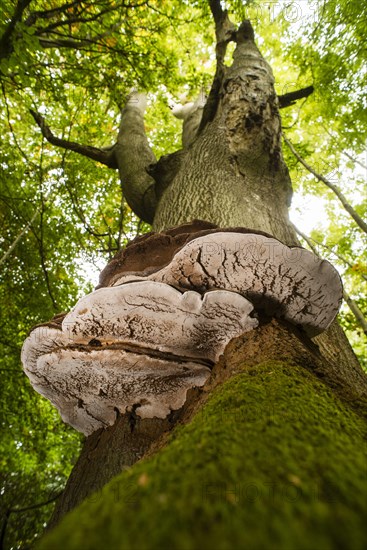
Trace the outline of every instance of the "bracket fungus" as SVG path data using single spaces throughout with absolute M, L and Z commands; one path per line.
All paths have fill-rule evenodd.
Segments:
M 179 231 L 168 231 L 159 242 L 154 234 L 137 241 L 137 264 L 130 253 L 122 262 L 115 261 L 116 274 L 108 272 L 109 284 L 82 298 L 65 318 L 34 328 L 22 347 L 22 359 L 25 371 L 35 389 L 50 400 L 59 410 L 64 420 L 87 435 L 99 428 L 113 424 L 117 413 L 132 411 L 142 418 L 163 418 L 184 405 L 188 388 L 203 386 L 210 374 L 211 368 L 231 339 L 257 327 L 262 315 L 279 317 L 303 328 L 310 337 L 318 334 L 328 327 L 337 313 L 342 297 L 340 277 L 333 267 L 307 250 L 297 247 L 289 248 L 272 237 L 242 229 L 220 230 L 211 226 L 198 231 L 196 222 L 195 229 L 182 236 Z M 142 243 L 150 241 L 160 245 L 144 257 L 140 254 Z M 160 260 L 159 246 L 164 250 Z
M 165 417 L 173 410 L 179 409 L 185 402 L 187 390 L 194 386 L 202 386 L 208 378 L 212 366 L 222 352 L 230 339 L 256 327 L 259 321 L 250 315 L 254 308 L 247 299 L 231 291 L 217 290 L 201 295 L 194 291 L 181 292 L 164 283 L 148 281 L 128 283 L 120 286 L 102 288 L 81 299 L 70 313 L 65 316 L 60 327 L 36 327 L 24 344 L 22 354 L 24 367 L 35 389 L 49 399 L 59 410 L 64 420 L 87 435 L 100 427 L 114 424 L 117 411 L 135 410 L 141 418 Z

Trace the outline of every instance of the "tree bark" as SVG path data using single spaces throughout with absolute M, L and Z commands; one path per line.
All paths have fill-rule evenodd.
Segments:
M 115 424 L 105 430 L 100 429 L 87 438 L 77 462 L 69 478 L 63 494 L 56 504 L 52 519 L 48 525 L 48 529 L 52 528 L 69 511 L 86 499 L 92 500 L 91 495 L 97 491 L 101 491 L 104 485 L 117 474 L 128 469 L 145 455 L 154 441 L 164 432 L 170 430 L 173 424 L 174 418 L 160 419 L 141 419 L 130 414 L 119 415 Z
M 281 126 L 277 98 L 274 88 L 274 78 L 270 67 L 262 57 L 253 40 L 246 22 L 237 33 L 237 45 L 232 66 L 226 69 L 222 80 L 216 116 L 212 122 L 208 123 L 187 152 L 186 157 L 159 201 L 153 223 L 153 228 L 158 231 L 190 221 L 195 218 L 209 221 L 223 227 L 240 226 L 267 232 L 288 245 L 298 244 L 297 238 L 288 218 L 288 210 L 292 192 L 290 178 L 281 153 Z

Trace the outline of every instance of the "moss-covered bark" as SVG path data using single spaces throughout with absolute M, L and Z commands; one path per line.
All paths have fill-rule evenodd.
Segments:
M 168 444 L 151 458 L 137 464 L 129 471 L 121 474 L 64 518 L 60 525 L 43 539 L 40 549 L 123 549 L 165 548 L 176 549 L 215 548 L 282 549 L 363 549 L 367 544 L 365 521 L 367 509 L 366 458 L 366 425 L 363 419 L 312 374 L 302 367 L 285 361 L 266 361 L 254 366 L 249 366 L 213 390 L 202 409 L 198 411 L 190 423 L 176 428 L 170 435 Z

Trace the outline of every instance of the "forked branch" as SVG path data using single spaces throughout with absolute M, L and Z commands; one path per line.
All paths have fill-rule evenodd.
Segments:
M 79 144 L 75 142 L 56 137 L 52 132 L 50 128 L 46 123 L 42 115 L 30 109 L 31 114 L 41 130 L 42 134 L 49 143 L 67 150 L 71 150 L 101 163 L 110 168 L 117 169 L 118 167 L 115 157 L 114 148 L 108 150 L 104 150 L 96 147 Z

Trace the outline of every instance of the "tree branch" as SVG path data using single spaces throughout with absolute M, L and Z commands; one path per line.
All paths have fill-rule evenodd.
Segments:
M 77 194 L 73 192 L 73 186 L 66 183 L 66 188 L 69 194 L 72 206 L 75 213 L 79 219 L 82 223 L 85 231 L 94 237 L 100 240 L 100 239 L 109 235 L 109 232 L 105 233 L 99 233 L 93 230 L 91 226 L 88 223 L 84 214 L 83 210 L 78 201 Z
M 362 312 L 359 308 L 356 302 L 343 290 L 343 297 L 350 309 L 356 319 L 358 323 L 361 327 L 365 335 L 367 336 L 367 322 Z
M 93 39 L 89 38 L 81 38 L 63 34 L 54 30 L 49 32 L 52 35 L 60 36 L 61 38 L 42 38 L 43 30 L 42 30 L 36 34 L 40 43 L 43 48 L 69 48 L 81 50 L 83 48 L 92 45 L 109 50 L 113 48 L 107 48 L 105 44 L 101 40 L 109 36 L 119 28 L 119 24 L 115 24 L 103 33 L 95 35 Z M 121 50 L 115 50 L 116 52 L 121 53 Z M 94 50 L 88 50 L 92 52 Z
M 6 58 L 11 54 L 13 50 L 12 43 L 12 36 L 15 29 L 16 24 L 21 21 L 22 17 L 24 11 L 31 2 L 31 0 L 18 0 L 13 16 L 10 21 L 6 27 L 4 32 L 0 39 L 0 59 Z
M 367 170 L 367 165 L 363 163 L 349 154 L 347 151 L 343 150 L 342 149 L 342 154 L 343 154 L 353 162 L 357 164 L 365 170 Z
M 229 19 L 227 10 L 222 9 L 220 0 L 209 0 L 209 4 L 212 12 L 215 23 L 216 43 L 216 55 L 217 65 L 221 66 L 223 67 L 225 55 L 228 43 L 236 38 L 235 37 L 236 27 Z
M 344 155 L 352 161 L 360 166 L 365 170 L 367 170 L 367 165 L 350 155 L 346 150 L 341 150 L 342 154 Z M 338 140 L 328 128 L 324 125 L 323 126 L 323 127 L 327 134 L 332 138 L 333 142 L 338 142 Z
M 303 233 L 293 224 L 292 224 L 297 234 L 303 238 L 310 246 L 311 248 L 311 242 L 309 241 L 312 241 L 317 245 L 327 250 L 337 258 L 343 263 L 351 269 L 353 269 L 353 265 L 348 259 L 336 252 L 330 247 L 325 244 L 308 237 Z M 367 280 L 367 276 L 362 273 L 363 274 L 357 274 L 362 277 L 365 280 Z
M 2 265 L 15 248 L 24 235 L 26 234 L 31 227 L 39 213 L 40 213 L 40 209 L 37 209 L 30 220 L 29 221 L 18 234 L 8 249 L 0 259 L 0 265 Z
M 65 13 L 69 9 L 74 7 L 78 7 L 80 4 L 80 0 L 76 0 L 65 4 L 59 7 L 47 10 L 41 11 L 36 11 L 32 12 L 25 22 L 27 26 L 33 25 L 35 21 L 39 18 L 47 19 L 51 18 L 56 14 L 61 13 Z
M 82 17 L 78 16 L 70 17 L 65 20 L 52 23 L 46 27 L 37 29 L 36 35 L 39 36 L 42 34 L 46 34 L 51 32 L 55 29 L 60 27 L 74 24 L 79 23 L 79 24 L 84 23 L 92 22 L 99 18 L 103 15 L 112 11 L 116 10 L 115 5 L 99 12 L 89 17 Z
M 40 237 L 38 241 L 41 265 L 45 280 L 46 288 L 54 309 L 56 312 L 59 311 L 59 307 L 53 294 L 49 274 L 46 263 L 45 249 L 44 242 L 44 218 L 45 204 L 43 199 L 41 203 L 40 220 L 40 226 L 39 224 L 40 232 Z
M 61 39 L 43 38 L 39 38 L 40 45 L 44 48 L 63 48 L 80 49 L 84 46 L 88 45 L 91 43 L 96 44 L 96 42 L 90 40 L 84 39 L 77 39 L 79 38 L 73 39 L 69 38 Z
M 48 505 L 56 500 L 62 495 L 63 491 L 63 490 L 57 493 L 52 497 L 45 501 L 24 507 L 20 508 L 11 508 L 9 509 L 10 513 L 20 513 Z
M 83 145 L 56 137 L 52 132 L 42 116 L 38 113 L 30 109 L 31 114 L 41 130 L 42 134 L 49 143 L 62 148 L 73 151 L 99 162 L 111 168 L 117 169 L 117 165 L 113 146 L 110 150 L 105 150 L 90 146 Z
M 144 120 L 144 114 L 146 106 L 146 95 L 142 93 L 132 92 L 129 97 L 125 107 L 122 111 L 120 126 L 116 148 L 116 154 L 123 193 L 127 202 L 134 213 L 146 222 L 151 224 L 154 218 L 157 202 L 155 186 L 156 182 L 148 172 L 149 168 L 156 163 L 156 159 L 151 149 L 145 133 Z
M 324 183 L 327 187 L 333 191 L 340 201 L 345 209 L 350 215 L 354 220 L 359 227 L 367 234 L 367 225 L 350 204 L 342 193 L 337 186 L 331 183 L 328 179 L 323 176 L 319 174 L 309 165 L 304 160 L 297 152 L 290 141 L 289 141 L 285 135 L 283 135 L 284 140 L 293 154 L 302 165 L 320 181 Z
M 283 95 L 278 96 L 279 104 L 279 109 L 285 108 L 294 104 L 297 100 L 308 97 L 310 95 L 314 92 L 314 88 L 312 85 L 305 88 L 300 89 L 296 91 L 290 92 Z
M 211 9 L 215 24 L 216 42 L 216 70 L 208 99 L 204 108 L 202 117 L 198 132 L 201 133 L 207 124 L 213 120 L 217 110 L 219 99 L 219 93 L 225 72 L 224 59 L 228 43 L 234 40 L 236 28 L 234 24 L 229 20 L 227 10 L 223 10 L 221 4 L 220 0 L 209 0 L 210 9 Z
M 54 496 L 43 502 L 38 503 L 21 508 L 10 508 L 6 509 L 4 516 L 4 521 L 1 529 L 0 536 L 0 549 L 4 548 L 4 542 L 7 525 L 9 520 L 10 514 L 15 513 L 22 513 L 45 506 L 52 503 L 60 497 L 63 491 L 61 491 Z

